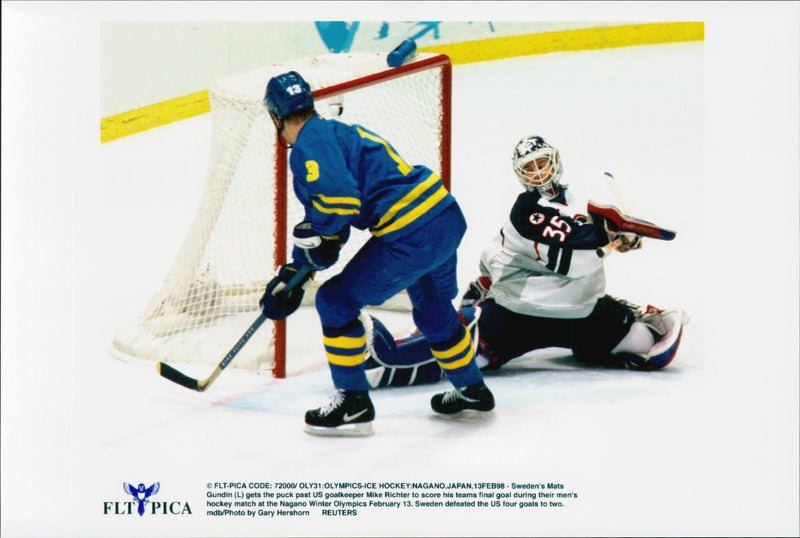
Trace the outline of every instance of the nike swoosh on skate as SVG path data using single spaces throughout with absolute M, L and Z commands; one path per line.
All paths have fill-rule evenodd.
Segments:
M 346 422 L 350 422 L 356 419 L 368 411 L 366 410 L 368 409 L 364 409 L 352 416 L 347 413 L 343 416 L 343 421 Z

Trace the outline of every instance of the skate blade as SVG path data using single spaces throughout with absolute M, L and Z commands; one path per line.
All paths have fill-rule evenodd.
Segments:
M 371 421 L 365 423 L 347 424 L 337 427 L 323 427 L 306 424 L 304 430 L 307 434 L 318 436 L 341 437 L 360 437 L 373 435 L 374 431 Z

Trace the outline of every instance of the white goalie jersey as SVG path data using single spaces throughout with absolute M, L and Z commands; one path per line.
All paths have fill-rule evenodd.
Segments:
M 593 224 L 586 211 L 586 201 L 576 199 L 568 189 L 563 189 L 553 200 L 544 199 L 537 190 L 524 192 L 519 195 L 503 228 L 482 255 L 480 265 L 481 275 L 492 279 L 488 296 L 501 306 L 520 314 L 552 318 L 583 318 L 591 313 L 597 300 L 604 295 L 606 282 L 602 259 L 597 256 L 595 249 L 609 242 L 603 224 Z

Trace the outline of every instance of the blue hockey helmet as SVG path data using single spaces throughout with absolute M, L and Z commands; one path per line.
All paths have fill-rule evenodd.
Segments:
M 272 77 L 267 84 L 264 100 L 264 104 L 272 115 L 281 121 L 290 113 L 303 109 L 314 108 L 314 102 L 310 86 L 298 72 L 291 71 L 286 73 Z
M 540 193 L 548 198 L 552 198 L 557 195 L 561 188 L 560 180 L 563 170 L 558 150 L 549 144 L 541 136 L 525 136 L 515 146 L 512 158 L 513 168 L 519 180 L 527 190 L 537 189 Z

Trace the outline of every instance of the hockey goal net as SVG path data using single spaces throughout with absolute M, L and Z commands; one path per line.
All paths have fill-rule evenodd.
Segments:
M 275 270 L 291 256 L 291 228 L 303 219 L 303 209 L 295 197 L 287 169 L 288 157 L 262 101 L 266 84 L 271 77 L 295 69 L 311 84 L 317 110 L 323 117 L 364 125 L 387 139 L 408 162 L 426 165 L 438 172 L 449 189 L 451 67 L 448 56 L 422 53 L 398 68 L 387 68 L 385 54 L 362 53 L 314 56 L 217 81 L 210 90 L 212 133 L 210 164 L 201 202 L 192 225 L 161 288 L 149 302 L 137 321 L 116 334 L 112 345 L 116 355 L 168 362 L 217 364 L 259 313 L 258 302 Z M 264 325 L 240 351 L 232 366 L 257 370 L 271 370 L 276 377 L 286 376 L 286 321 L 279 321 Z M 369 232 L 353 229 L 336 265 L 315 275 L 313 285 L 318 285 L 337 273 L 369 237 Z M 410 308 L 407 298 L 397 297 L 382 305 L 389 308 Z M 304 304 L 312 303 L 316 288 L 308 288 Z

